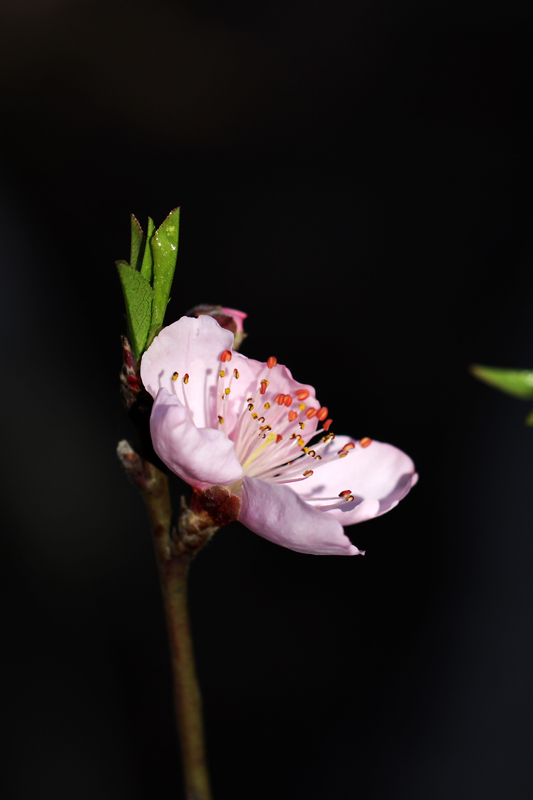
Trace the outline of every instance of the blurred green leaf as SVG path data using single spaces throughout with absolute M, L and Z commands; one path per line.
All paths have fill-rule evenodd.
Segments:
M 154 300 L 152 316 L 152 324 L 151 337 L 157 334 L 162 327 L 166 310 L 170 296 L 172 282 L 176 265 L 179 235 L 179 219 L 180 209 L 176 207 L 167 217 L 149 241 L 153 258 L 153 284 Z
M 488 384 L 510 395 L 523 399 L 533 399 L 533 371 L 504 369 L 488 367 L 480 365 L 474 365 L 469 369 L 474 376 Z M 526 423 L 533 424 L 533 421 Z
M 154 294 L 150 284 L 142 274 L 134 269 L 125 261 L 116 262 L 125 302 L 128 328 L 128 337 L 136 359 L 140 357 L 146 344 L 151 327 L 153 299 Z

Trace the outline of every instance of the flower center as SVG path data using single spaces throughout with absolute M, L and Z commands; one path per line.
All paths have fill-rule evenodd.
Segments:
M 236 455 L 242 466 L 244 476 L 258 478 L 270 483 L 291 483 L 308 479 L 314 474 L 314 470 L 322 463 L 345 457 L 357 447 L 366 447 L 372 442 L 368 438 L 346 444 L 338 451 L 322 453 L 335 438 L 335 433 L 328 431 L 333 421 L 328 416 L 328 408 L 319 406 L 306 388 L 301 388 L 290 394 L 275 391 L 274 387 L 284 383 L 280 376 L 269 372 L 279 369 L 276 357 L 270 357 L 266 365 L 269 377 L 259 379 L 255 392 L 247 397 L 243 409 L 229 408 L 233 382 L 240 379 L 238 370 L 228 367 L 233 354 L 227 349 L 221 355 L 218 373 L 216 396 L 216 427 L 224 432 L 234 443 Z M 313 497 L 307 500 L 323 510 L 336 507 L 354 499 L 350 490 L 343 490 L 337 497 Z M 182 377 L 184 403 L 189 407 L 186 388 L 189 381 L 189 374 Z M 237 414 L 237 421 L 228 436 L 228 413 Z M 227 488 L 233 493 L 239 494 L 242 480 Z M 174 373 L 173 380 L 177 380 L 178 374 Z M 333 501 L 333 505 L 323 505 Z

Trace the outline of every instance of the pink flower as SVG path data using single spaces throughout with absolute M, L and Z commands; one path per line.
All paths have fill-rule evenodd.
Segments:
M 232 351 L 233 335 L 206 314 L 198 318 L 184 317 L 162 330 L 142 357 L 140 377 L 154 401 L 150 424 L 154 449 L 166 466 L 198 491 L 221 485 L 240 500 L 239 520 L 253 532 L 290 549 L 304 553 L 356 555 L 360 553 L 344 533 L 343 527 L 380 515 L 396 506 L 418 479 L 412 461 L 405 453 L 388 444 L 333 435 L 327 409 L 317 402 L 313 387 L 294 380 L 289 370 L 271 358 L 264 364 Z

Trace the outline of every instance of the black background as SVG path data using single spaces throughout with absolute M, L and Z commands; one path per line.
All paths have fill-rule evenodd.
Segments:
M 3 141 L 0 158 L 2 402 L 2 533 L 1 545 L 4 798 L 164 800 L 182 796 L 171 707 L 170 671 L 155 565 L 142 504 L 114 458 L 116 441 L 131 434 L 117 390 L 124 308 L 113 260 L 129 256 L 129 212 L 161 222 L 172 207 L 182 205 L 180 252 L 168 323 L 198 302 L 220 303 L 248 311 L 246 355 L 262 360 L 273 354 L 301 381 L 312 383 L 334 418 L 336 432 L 390 441 L 414 457 L 421 482 L 393 513 L 348 531 L 366 558 L 316 558 L 282 550 L 235 524 L 222 530 L 192 566 L 190 598 L 215 798 L 247 799 L 518 800 L 532 797 L 533 432 L 522 424 L 529 407 L 478 384 L 467 374 L 470 362 L 533 368 L 531 193 L 530 68 L 531 4 L 516 2 L 243 2 L 12 0 L 1 7 L 0 88 Z

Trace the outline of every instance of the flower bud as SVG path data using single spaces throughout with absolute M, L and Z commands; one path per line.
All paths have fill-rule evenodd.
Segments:
M 233 349 L 238 350 L 243 340 L 247 335 L 244 331 L 243 326 L 243 321 L 248 315 L 241 311 L 220 306 L 214 306 L 205 304 L 201 304 L 188 311 L 186 316 L 198 317 L 202 315 L 207 315 L 213 317 L 221 327 L 230 331 L 234 334 L 234 342 Z

